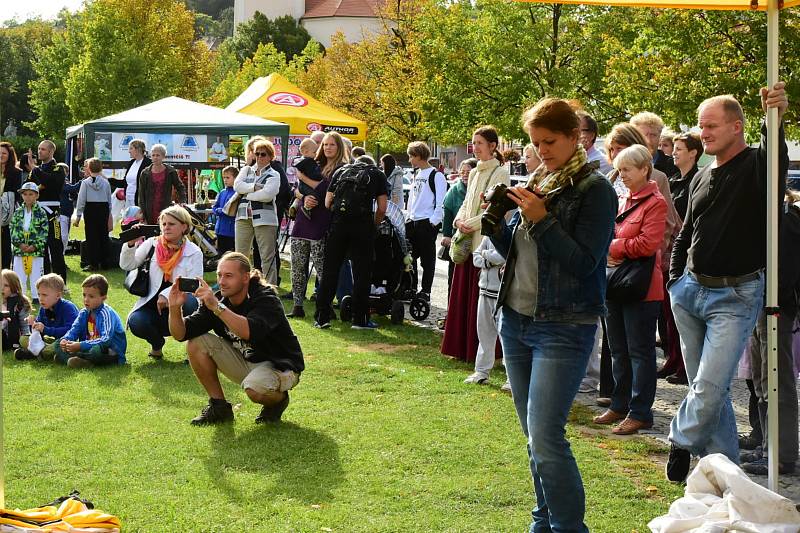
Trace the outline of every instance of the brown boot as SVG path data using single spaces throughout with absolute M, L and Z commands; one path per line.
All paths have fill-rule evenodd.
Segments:
M 620 413 L 607 409 L 604 413 L 600 415 L 593 418 L 593 423 L 598 424 L 605 425 L 609 425 L 620 420 L 624 420 L 626 416 L 624 413 Z
M 612 429 L 612 433 L 619 435 L 628 435 L 637 433 L 641 429 L 649 429 L 653 426 L 652 422 L 645 422 L 626 417 L 619 425 Z

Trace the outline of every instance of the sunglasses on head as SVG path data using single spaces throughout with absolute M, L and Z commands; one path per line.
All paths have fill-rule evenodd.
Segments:
M 258 157 L 265 157 L 269 155 L 265 152 L 255 152 L 255 155 Z

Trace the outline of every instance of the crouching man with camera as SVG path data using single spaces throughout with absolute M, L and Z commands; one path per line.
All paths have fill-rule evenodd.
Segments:
M 300 345 L 285 316 L 283 307 L 273 287 L 266 284 L 258 270 L 252 270 L 248 258 L 240 253 L 228 252 L 220 260 L 217 267 L 219 290 L 216 294 L 201 278 L 193 294 L 201 304 L 195 313 L 184 318 L 180 311 L 187 294 L 181 290 L 180 282 L 171 287 L 168 300 L 170 333 L 178 341 L 188 340 L 187 353 L 192 370 L 209 395 L 209 404 L 190 422 L 194 425 L 215 424 L 233 420 L 232 405 L 225 400 L 218 375 L 218 371 L 234 382 L 240 384 L 251 401 L 262 405 L 261 413 L 255 419 L 256 423 L 278 422 L 289 403 L 288 391 L 296 385 L 304 368 L 304 361 Z

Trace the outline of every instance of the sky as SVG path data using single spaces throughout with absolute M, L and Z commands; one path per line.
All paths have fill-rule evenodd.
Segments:
M 15 18 L 20 21 L 38 16 L 45 19 L 53 19 L 63 7 L 67 7 L 71 11 L 77 10 L 82 4 L 82 0 L 0 0 L 0 21 L 8 20 Z

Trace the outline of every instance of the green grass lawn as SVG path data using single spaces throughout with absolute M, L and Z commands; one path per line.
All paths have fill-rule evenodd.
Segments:
M 222 379 L 228 398 L 237 408 L 235 423 L 219 427 L 193 427 L 188 424 L 208 399 L 184 363 L 184 345 L 168 340 L 163 362 L 147 360 L 148 345 L 129 334 L 127 366 L 77 371 L 35 362 L 17 362 L 10 352 L 4 352 L 6 507 L 34 507 L 77 488 L 99 508 L 121 517 L 124 531 L 165 532 L 236 532 L 527 531 L 533 499 L 525 449 L 510 397 L 498 391 L 504 376 L 496 372 L 491 386 L 480 387 L 461 384 L 470 367 L 439 355 L 439 335 L 411 326 L 391 326 L 382 318 L 378 332 L 353 331 L 336 321 L 328 331 L 315 330 L 311 318 L 292 322 L 304 350 L 307 366 L 282 423 L 267 427 L 253 423 L 259 410 L 240 389 Z M 569 433 L 583 476 L 587 494 L 587 525 L 596 532 L 647 531 L 646 522 L 667 511 L 670 502 L 681 494 L 681 488 L 664 482 L 661 467 L 665 450 L 643 439 L 616 439 L 592 426 L 587 409 L 574 408 Z M 112 284 L 109 302 L 124 319 L 135 299 L 122 288 L 122 272 L 105 272 Z M 78 257 L 67 257 L 73 298 L 80 303 Z

